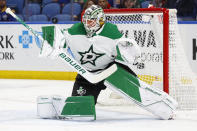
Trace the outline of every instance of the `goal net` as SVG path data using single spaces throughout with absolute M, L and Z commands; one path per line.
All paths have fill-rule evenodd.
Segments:
M 151 85 L 159 88 L 170 94 L 174 98 L 178 101 L 179 105 L 179 109 L 197 109 L 197 87 L 196 76 L 192 71 L 186 57 L 179 33 L 177 21 L 176 10 L 171 10 L 159 8 L 147 8 L 143 9 L 115 9 L 105 10 L 107 21 L 116 24 L 125 37 L 131 38 L 135 40 L 141 49 L 141 58 L 132 65 L 129 66 L 137 73 L 139 78 L 144 81 Z M 114 100 L 113 103 L 115 103 L 119 100 Z

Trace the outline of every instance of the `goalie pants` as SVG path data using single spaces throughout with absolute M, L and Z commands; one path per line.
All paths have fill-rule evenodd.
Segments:
M 72 96 L 94 96 L 95 104 L 97 103 L 97 99 L 101 91 L 102 90 L 106 89 L 106 86 L 104 85 L 104 81 L 102 81 L 100 82 L 95 84 L 91 83 L 84 78 L 80 75 L 78 74 L 76 78 L 76 80 L 73 87 Z M 115 63 L 117 64 L 126 70 L 130 73 L 137 77 L 137 76 L 131 69 L 124 65 L 119 63 Z

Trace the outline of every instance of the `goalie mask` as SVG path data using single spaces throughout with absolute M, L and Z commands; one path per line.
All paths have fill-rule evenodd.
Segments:
M 101 7 L 96 5 L 93 5 L 91 6 L 85 10 L 85 14 L 84 12 L 82 23 L 83 22 L 85 29 L 87 33 L 87 37 L 92 37 L 94 33 L 95 33 L 104 25 L 105 21 L 105 15 L 102 8 Z

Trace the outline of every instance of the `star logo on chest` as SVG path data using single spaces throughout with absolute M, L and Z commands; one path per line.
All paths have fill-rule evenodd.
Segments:
M 89 64 L 91 64 L 95 66 L 96 66 L 95 61 L 100 57 L 106 54 L 102 53 L 98 53 L 94 52 L 93 47 L 93 45 L 91 45 L 91 47 L 87 50 L 89 51 L 82 52 L 78 52 L 81 56 L 81 60 L 80 58 L 81 64 L 91 63 Z

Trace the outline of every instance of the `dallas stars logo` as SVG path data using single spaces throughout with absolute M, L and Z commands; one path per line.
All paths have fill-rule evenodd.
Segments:
M 98 58 L 106 54 L 98 53 L 94 52 L 93 47 L 93 46 L 92 44 L 88 51 L 82 52 L 77 52 L 82 56 L 80 60 L 82 65 L 83 64 L 89 63 L 95 66 L 96 66 L 95 63 L 95 62 L 97 59 Z

